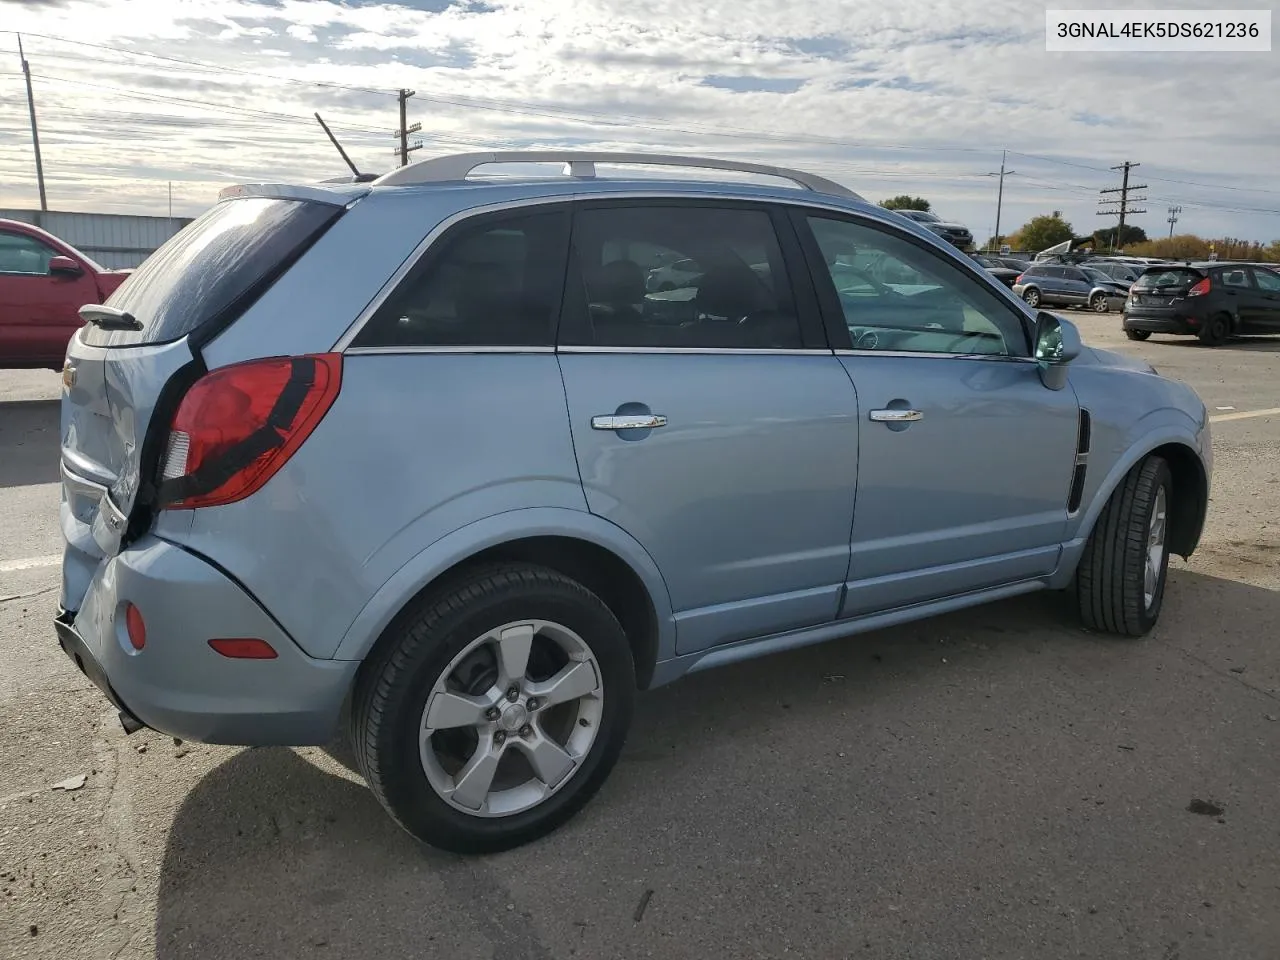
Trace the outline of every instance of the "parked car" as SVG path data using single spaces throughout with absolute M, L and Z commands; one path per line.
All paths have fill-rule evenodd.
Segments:
M 1280 272 L 1269 267 L 1217 261 L 1203 262 L 1148 268 L 1132 287 L 1124 309 L 1123 329 L 1131 340 L 1146 340 L 1153 332 L 1197 336 L 1205 345 L 1216 346 L 1237 335 L 1260 334 L 1280 334 Z
M 1111 309 L 1121 309 L 1127 289 L 1099 272 L 1092 274 L 1082 267 L 1068 264 L 1034 263 L 1015 280 L 1011 291 L 1034 308 L 1045 305 L 1086 307 L 1097 312 L 1106 312 Z
M 998 260 L 985 255 L 973 254 L 973 259 L 994 277 L 1007 287 L 1011 288 L 1022 271 L 1010 268 Z
M 940 237 L 807 172 L 697 158 L 551 152 L 535 155 L 577 172 L 596 163 L 676 164 L 784 177 L 804 189 L 727 181 L 586 178 L 466 181 L 476 165 L 531 160 L 521 152 L 438 157 L 404 166 L 370 183 L 238 186 L 157 252 L 103 305 L 90 307 L 68 350 L 62 406 L 62 591 L 55 626 L 62 648 L 114 703 L 127 732 L 146 726 L 184 739 L 227 744 L 326 744 L 344 728 L 374 796 L 413 837 L 458 852 L 498 851 L 535 839 L 569 820 L 605 781 L 627 736 L 635 694 L 701 670 L 1043 589 L 1067 591 L 1085 624 L 1102 634 L 1144 636 L 1160 617 L 1169 554 L 1192 555 L 1204 522 L 1213 462 L 1206 407 L 1189 387 L 1129 358 L 1084 346 L 1071 322 L 1030 308 Z M 649 293 L 633 251 L 657 248 L 696 261 L 702 271 L 689 301 Z
M 1005 267 L 1022 272 L 1026 270 L 1030 265 L 1030 261 L 1023 259 L 1002 255 L 993 256 L 989 254 L 984 254 L 985 257 L 996 262 Z
M 84 322 L 76 312 L 83 304 L 101 304 L 130 274 L 128 270 L 108 270 L 72 246 L 32 224 L 0 218 L 0 368 L 61 368 L 69 339 Z
M 1110 279 L 1123 282 L 1127 286 L 1131 286 L 1141 274 L 1146 267 L 1114 260 L 1097 259 L 1084 261 L 1081 266 L 1095 270 L 1109 277 Z
M 966 226 L 957 223 L 944 221 L 931 212 L 912 210 L 898 210 L 897 212 L 930 230 L 962 250 L 971 249 L 973 242 L 972 232 Z

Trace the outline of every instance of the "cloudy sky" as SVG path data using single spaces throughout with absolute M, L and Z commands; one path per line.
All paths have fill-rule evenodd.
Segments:
M 982 241 L 994 228 L 1000 151 L 1010 151 L 1002 226 L 1007 233 L 1033 215 L 1060 208 L 1081 234 L 1115 221 L 1097 215 L 1098 190 L 1120 182 L 1111 166 L 1132 159 L 1149 211 L 1131 220 L 1156 236 L 1167 232 L 1167 207 L 1182 205 L 1179 231 L 1270 241 L 1280 237 L 1280 54 L 1046 54 L 1041 0 L 452 0 L 0 0 L 0 207 L 37 207 L 38 199 L 16 34 L 20 30 L 33 75 L 50 208 L 165 215 L 172 183 L 173 213 L 193 216 L 231 182 L 320 178 L 347 172 L 312 116 L 319 110 L 362 170 L 385 171 L 395 164 L 396 89 L 411 88 L 410 121 L 422 123 L 420 157 L 462 150 L 561 146 L 674 150 L 802 166 L 835 178 L 875 201 L 905 191 L 931 198 L 938 213 L 968 224 Z M 1226 7 L 1222 2 L 1163 0 L 1163 7 Z M 1056 8 L 1102 4 L 1054 2 Z M 1110 1 L 1110 8 L 1150 5 Z

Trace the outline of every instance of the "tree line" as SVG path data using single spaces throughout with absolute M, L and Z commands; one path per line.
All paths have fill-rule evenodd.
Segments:
M 1206 259 L 1215 252 L 1218 259 L 1280 262 L 1280 239 L 1267 244 L 1233 238 L 1204 238 L 1193 234 L 1151 239 L 1140 227 L 1126 225 L 1121 235 L 1115 227 L 1099 229 L 1088 235 L 1079 235 L 1058 210 L 1049 214 L 1033 217 L 1013 233 L 988 239 L 981 249 L 994 251 L 1006 243 L 1011 249 L 1035 253 L 1072 239 L 1074 248 L 1092 247 L 1095 253 L 1122 253 L 1126 255 L 1170 259 Z M 880 205 L 886 209 L 932 211 L 930 201 L 925 198 L 903 194 L 881 201 Z

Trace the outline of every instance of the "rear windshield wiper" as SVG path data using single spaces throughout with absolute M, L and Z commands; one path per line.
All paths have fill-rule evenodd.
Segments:
M 95 325 L 105 330 L 122 330 L 139 331 L 143 330 L 143 324 L 131 314 L 117 308 L 99 304 L 90 304 L 81 307 L 78 312 L 82 320 Z

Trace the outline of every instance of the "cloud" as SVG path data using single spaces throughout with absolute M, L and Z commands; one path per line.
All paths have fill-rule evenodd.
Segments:
M 1280 78 L 1271 55 L 1046 54 L 1040 2 L 990 0 L 980 5 L 921 0 L 873 5 L 856 0 L 736 0 L 731 8 L 673 0 L 195 0 L 63 0 L 16 4 L 2 0 L 6 28 L 22 30 L 35 80 L 52 202 L 63 208 L 155 211 L 170 179 L 185 213 L 205 207 L 228 178 L 315 179 L 345 170 L 311 114 L 319 110 L 363 170 L 389 169 L 398 117 L 395 89 L 411 87 L 410 120 L 423 123 L 424 154 L 496 146 L 611 146 L 732 156 L 811 168 L 876 199 L 904 192 L 928 196 L 940 211 L 984 236 L 993 224 L 1001 149 L 1011 150 L 1002 221 L 1006 226 L 1058 207 L 1081 229 L 1106 224 L 1096 213 L 1099 190 L 1119 183 L 1112 165 L 1137 160 L 1149 200 L 1137 224 L 1159 234 L 1165 204 L 1182 204 L 1181 229 L 1273 239 L 1279 229 L 1280 191 L 1272 175 L 1280 136 L 1261 104 L 1280 102 Z M 31 205 L 36 191 L 20 78 L 1 76 L 0 149 L 0 206 Z M 0 53 L 12 43 L 0 33 Z

